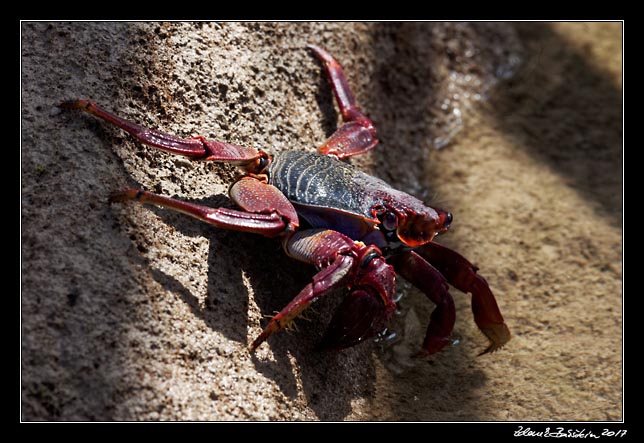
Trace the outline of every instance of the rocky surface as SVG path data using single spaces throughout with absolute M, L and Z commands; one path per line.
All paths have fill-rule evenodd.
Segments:
M 28 420 L 616 420 L 622 418 L 622 244 L 621 24 L 617 23 L 477 23 L 67 23 L 21 23 L 22 136 L 21 157 L 21 418 Z M 231 166 L 190 162 L 146 147 L 90 116 L 56 110 L 55 104 L 65 99 L 90 98 L 128 119 L 186 137 L 196 135 L 274 151 L 315 148 L 336 128 L 338 115 L 320 65 L 305 47 L 308 42 L 325 47 L 343 64 L 361 106 L 378 126 L 381 143 L 376 150 L 351 162 L 400 188 L 454 212 L 453 229 L 439 240 L 475 261 L 491 284 L 514 337 L 502 351 L 476 358 L 486 341 L 473 324 L 468 296 L 452 289 L 457 305 L 455 344 L 427 362 L 411 359 L 433 306 L 400 278 L 400 313 L 392 324 L 397 339 L 382 343 L 368 343 L 337 354 L 318 353 L 314 348 L 340 297 L 319 302 L 292 333 L 281 333 L 251 356 L 246 348 L 270 315 L 284 306 L 310 278 L 314 270 L 286 258 L 275 240 L 215 229 L 181 215 L 133 204 L 111 206 L 106 199 L 112 191 L 134 186 L 182 199 L 218 206 L 230 205 L 225 194 L 236 173 Z

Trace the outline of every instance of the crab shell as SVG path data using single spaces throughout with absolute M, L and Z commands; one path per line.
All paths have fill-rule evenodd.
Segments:
M 452 220 L 452 214 L 443 210 L 427 206 L 420 200 L 408 194 L 393 188 L 387 183 L 333 157 L 312 152 L 288 151 L 275 156 L 268 169 L 269 183 L 279 189 L 295 207 L 298 215 L 314 227 L 336 230 L 354 239 L 383 248 L 392 247 L 399 241 L 413 248 L 430 242 L 437 233 L 447 230 Z

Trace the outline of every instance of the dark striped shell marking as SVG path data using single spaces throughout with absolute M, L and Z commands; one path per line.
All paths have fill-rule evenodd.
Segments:
M 313 152 L 287 151 L 276 156 L 269 168 L 270 183 L 280 189 L 292 203 L 325 209 L 333 209 L 353 214 L 368 219 L 374 219 L 371 210 L 374 203 L 373 192 L 366 192 L 376 189 L 391 189 L 386 183 L 332 157 Z

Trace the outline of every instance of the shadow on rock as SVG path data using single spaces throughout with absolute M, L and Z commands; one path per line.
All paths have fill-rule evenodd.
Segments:
M 204 308 L 200 305 L 197 297 L 174 277 L 158 269 L 151 269 L 152 276 L 167 289 L 173 292 L 190 307 L 191 311 L 211 329 L 245 346 L 256 337 L 248 337 L 248 313 L 249 305 L 247 284 L 253 288 L 254 301 L 266 318 L 261 327 L 267 326 L 268 318 L 286 306 L 310 280 L 316 271 L 313 267 L 293 260 L 284 254 L 279 240 L 246 233 L 220 230 L 180 214 L 154 207 L 150 207 L 163 221 L 189 236 L 200 235 L 208 238 L 210 243 L 208 262 L 208 292 Z M 251 358 L 257 370 L 276 383 L 284 395 L 295 401 L 301 388 L 308 404 L 322 420 L 342 420 L 351 410 L 351 401 L 357 394 L 373 390 L 374 369 L 369 358 L 369 346 L 362 346 L 339 353 L 320 351 L 317 347 L 334 309 L 340 302 L 344 294 L 338 291 L 313 304 L 295 323 L 295 331 L 283 331 L 271 337 L 262 346 L 270 346 L 273 360 L 265 361 L 251 353 Z M 232 206 L 222 195 L 200 200 L 188 199 L 183 200 L 212 207 Z

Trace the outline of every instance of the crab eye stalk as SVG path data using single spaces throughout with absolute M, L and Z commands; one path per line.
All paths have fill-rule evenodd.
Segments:
M 387 211 L 381 216 L 380 221 L 381 219 L 382 228 L 386 231 L 393 231 L 397 229 L 398 225 L 398 218 L 396 214 L 390 211 Z
M 446 231 L 450 226 L 452 222 L 453 218 L 453 216 L 451 212 L 445 211 L 440 211 L 439 213 L 440 227 L 440 232 Z
M 261 173 L 263 173 L 269 164 L 270 163 L 270 159 L 267 155 L 263 155 L 258 159 L 257 170 Z

